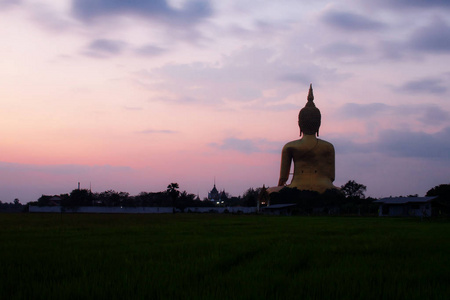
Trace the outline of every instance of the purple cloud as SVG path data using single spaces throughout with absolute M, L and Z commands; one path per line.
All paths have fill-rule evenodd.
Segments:
M 0 8 L 4 8 L 15 5 L 19 5 L 23 3 L 22 2 L 21 0 L 0 0 Z
M 329 44 L 319 50 L 319 54 L 324 54 L 331 57 L 355 56 L 357 56 L 365 53 L 366 51 L 363 47 L 354 44 L 342 42 L 339 42 L 335 43 Z
M 45 174 L 59 175 L 76 174 L 89 172 L 103 170 L 113 171 L 117 172 L 122 171 L 131 171 L 132 169 L 127 166 L 96 165 L 92 166 L 84 165 L 75 165 L 71 164 L 55 165 L 38 165 L 26 164 L 3 162 L 0 161 L 0 171 L 14 173 L 26 172 L 47 173 Z
M 346 103 L 338 110 L 338 114 L 345 118 L 360 118 L 364 119 L 387 111 L 393 108 L 388 105 L 381 103 L 358 104 L 356 103 Z
M 365 16 L 348 12 L 333 11 L 329 11 L 323 15 L 322 20 L 327 24 L 334 27 L 349 31 L 368 31 L 381 29 L 385 26 L 383 23 L 373 20 Z
M 376 151 L 375 143 L 358 143 L 346 138 L 338 137 L 340 138 L 331 138 L 327 140 L 332 143 L 334 145 L 336 153 L 340 155 L 343 154 L 349 154 L 362 153 L 366 154 L 371 153 Z
M 380 132 L 376 141 L 367 143 L 357 143 L 351 140 L 339 138 L 328 140 L 334 144 L 337 154 L 360 154 L 378 153 L 394 157 L 410 157 L 435 160 L 435 159 L 450 160 L 450 127 L 448 127 L 436 133 L 417 132 L 405 130 L 385 130 Z
M 405 8 L 418 8 L 422 9 L 427 8 L 450 8 L 450 2 L 446 0 L 381 0 L 383 1 L 377 0 L 375 0 L 371 2 L 374 2 L 377 6 L 381 3 L 384 5 L 391 7 L 395 7 L 404 9 Z
M 424 78 L 417 80 L 409 81 L 405 83 L 401 86 L 395 89 L 398 91 L 412 93 L 422 93 L 441 94 L 446 92 L 447 88 L 441 79 L 429 78 Z
M 443 130 L 434 134 L 431 134 L 423 132 L 402 131 L 396 130 L 387 130 L 382 132 L 378 141 L 376 144 L 379 151 L 398 157 L 411 157 L 448 160 L 450 159 L 449 152 L 450 154 L 450 127 L 448 127 Z
M 135 50 L 136 53 L 143 56 L 156 56 L 162 54 L 168 50 L 157 46 L 152 45 L 148 44 L 150 45 L 146 45 Z
M 429 26 L 421 28 L 414 32 L 410 39 L 408 46 L 417 51 L 429 52 L 434 53 L 446 53 L 450 52 L 450 27 L 444 21 L 438 20 Z
M 280 153 L 283 144 L 276 142 L 271 142 L 264 139 L 249 139 L 229 138 L 225 138 L 221 144 L 213 143 L 209 144 L 209 146 L 222 150 L 232 150 L 240 152 L 247 154 L 256 153 Z
M 311 82 L 315 82 L 314 78 L 309 74 L 308 74 L 301 72 L 295 72 L 291 73 L 288 73 L 281 76 L 278 78 L 282 81 L 300 83 L 306 85 L 310 83 Z
M 125 45 L 125 43 L 121 41 L 104 39 L 98 39 L 91 42 L 88 47 L 89 50 L 97 53 L 106 54 L 120 54 L 122 51 Z
M 212 15 L 212 9 L 208 2 L 198 1 L 191 1 L 186 4 L 180 9 L 174 8 L 168 4 L 167 0 L 129 0 L 125 1 L 121 0 L 74 0 L 72 4 L 72 11 L 76 17 L 84 21 L 91 21 L 97 18 L 104 17 L 122 15 L 134 15 L 146 19 L 166 22 L 166 23 L 183 25 L 196 23 L 202 19 Z
M 162 129 L 163 130 L 149 129 L 147 130 L 138 131 L 137 133 L 142 134 L 172 134 L 177 133 L 177 131 Z
M 417 120 L 426 125 L 438 125 L 445 124 L 449 118 L 450 113 L 442 107 L 432 104 L 421 104 L 417 105 L 413 104 L 407 105 L 388 105 L 381 103 L 371 103 L 365 104 L 347 103 L 337 110 L 338 117 L 344 119 L 358 119 L 366 121 L 369 118 L 379 118 L 381 114 L 391 116 L 395 118 L 395 116 L 404 116 L 402 117 L 413 116 Z
M 439 107 L 435 106 L 428 106 L 423 109 L 423 115 L 418 119 L 425 124 L 435 125 L 439 125 L 445 122 L 450 119 L 450 113 L 446 111 Z

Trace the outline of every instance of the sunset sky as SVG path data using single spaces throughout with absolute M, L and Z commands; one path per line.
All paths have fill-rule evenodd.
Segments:
M 378 197 L 418 194 L 422 197 L 430 188 L 450 181 L 450 1 L 432 0 L 301 1 L 297 0 L 266 1 L 100 0 L 45 1 L 41 0 L 0 0 L 0 202 L 12 202 L 16 197 L 23 203 L 36 200 L 42 195 L 68 193 L 81 183 L 81 187 L 100 192 L 111 189 L 135 195 L 142 191 L 163 191 L 170 182 L 178 182 L 181 189 L 205 198 L 215 179 L 217 188 L 237 197 L 250 187 L 273 186 L 278 182 L 281 149 L 286 142 L 299 138 L 298 112 L 305 105 L 309 84 L 313 84 L 316 105 L 322 112 L 321 138 L 334 144 L 336 152 L 336 185 L 341 186 L 351 179 L 367 186 L 366 196 Z

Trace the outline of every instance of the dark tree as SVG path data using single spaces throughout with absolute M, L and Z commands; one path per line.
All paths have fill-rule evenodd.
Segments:
M 108 191 L 101 192 L 98 196 L 98 201 L 103 204 L 102 205 L 110 207 L 111 206 L 118 206 L 120 203 L 120 197 L 119 193 L 113 190 L 106 190 Z
M 259 192 L 259 189 L 256 189 L 250 188 L 243 194 L 242 199 L 242 204 L 243 206 L 252 207 L 256 206 L 257 204 Z
M 175 198 L 179 196 L 180 192 L 178 191 L 179 187 L 178 183 L 172 183 L 168 185 L 166 191 L 172 198 L 175 197 Z
M 436 186 L 429 190 L 426 194 L 426 196 L 437 196 L 437 198 L 433 200 L 433 206 L 436 211 L 439 211 L 439 214 L 443 214 L 450 215 L 450 184 L 442 184 L 437 186 Z
M 49 200 L 51 197 L 52 196 L 43 195 L 37 200 L 38 206 L 47 206 L 49 204 Z
M 267 206 L 269 203 L 270 197 L 265 186 L 263 186 L 260 190 L 260 192 L 258 196 L 258 200 L 259 204 L 263 206 Z
M 178 183 L 172 183 L 167 186 L 166 192 L 170 197 L 172 199 L 173 213 L 175 213 L 175 208 L 177 204 L 177 198 L 178 198 L 180 193 L 178 190 L 179 186 Z
M 341 186 L 341 192 L 348 198 L 354 198 L 363 199 L 365 198 L 364 191 L 365 193 L 367 187 L 365 185 L 361 184 L 358 183 L 353 180 L 349 180 L 345 185 Z
M 185 191 L 183 191 L 177 200 L 177 208 L 181 210 L 181 211 L 185 211 L 183 210 L 187 207 L 193 206 L 191 207 L 197 206 L 196 197 L 194 194 L 189 194 Z
M 431 189 L 428 192 L 427 190 L 426 196 L 438 196 L 441 198 L 445 199 L 449 199 L 450 197 L 450 184 L 443 184 L 436 186 Z
M 67 199 L 63 199 L 63 206 L 88 206 L 92 205 L 92 195 L 90 191 L 86 189 L 76 189 L 72 191 Z

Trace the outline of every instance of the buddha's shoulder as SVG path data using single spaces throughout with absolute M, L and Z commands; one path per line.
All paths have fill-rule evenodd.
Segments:
M 319 145 L 323 147 L 327 147 L 334 148 L 333 144 L 331 144 L 331 143 L 321 139 L 318 139 L 318 141 Z
M 296 148 L 301 144 L 301 140 L 293 140 L 295 141 L 291 141 L 285 144 L 283 148 L 286 149 L 292 148 Z

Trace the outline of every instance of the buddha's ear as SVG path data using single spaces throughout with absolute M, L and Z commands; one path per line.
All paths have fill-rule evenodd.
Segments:
M 301 138 L 302 134 L 302 130 L 300 128 L 300 135 L 299 135 Z
M 319 128 L 317 131 L 317 137 L 319 137 Z

